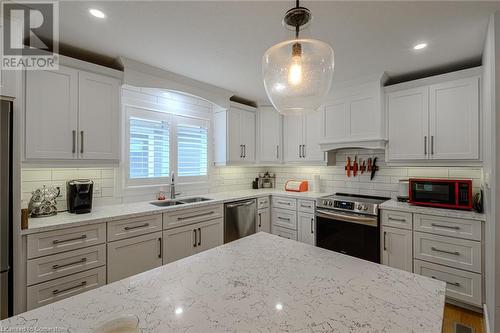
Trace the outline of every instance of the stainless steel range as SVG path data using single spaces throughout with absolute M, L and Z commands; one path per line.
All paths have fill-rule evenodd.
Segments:
M 317 199 L 316 207 L 316 242 L 317 246 L 363 259 L 378 263 L 380 263 L 380 233 L 379 212 L 378 205 L 390 198 L 370 196 L 338 193 L 337 194 Z

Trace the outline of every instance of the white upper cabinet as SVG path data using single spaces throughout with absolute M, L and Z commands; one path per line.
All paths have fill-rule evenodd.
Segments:
M 120 116 L 119 108 L 120 80 L 111 77 L 95 74 L 59 65 L 59 70 L 49 71 L 26 71 L 26 83 L 25 138 L 25 160 L 72 160 L 77 159 L 100 160 L 119 160 Z
M 26 133 L 25 146 L 26 158 L 43 159 L 77 159 L 77 140 L 78 120 L 77 116 L 78 104 L 78 71 L 61 65 L 57 71 L 26 71 L 26 99 L 25 128 Z
M 426 87 L 394 92 L 387 95 L 387 106 L 389 122 L 388 131 L 388 142 L 387 146 L 388 156 L 389 160 L 412 160 L 427 159 L 428 131 L 428 91 Z
M 255 108 L 231 102 L 231 106 L 229 110 L 220 111 L 215 113 L 214 120 L 215 155 L 214 160 L 216 165 L 246 164 L 255 163 L 256 157 L 256 115 Z
M 91 73 L 79 71 L 79 112 L 78 112 L 80 157 L 87 159 L 119 159 L 119 138 L 120 134 L 119 117 L 119 83 L 116 79 Z
M 430 153 L 432 159 L 478 159 L 479 153 L 479 77 L 451 81 L 440 84 L 431 85 L 429 89 L 430 108 L 429 112 L 430 118 Z
M 306 164 L 326 164 L 326 158 L 325 154 L 320 148 L 319 143 L 324 135 L 324 111 L 319 111 L 300 116 L 285 116 L 283 122 L 284 162 L 294 162 Z
M 386 103 L 388 119 L 388 130 L 387 161 L 426 160 L 479 160 L 479 121 L 480 105 L 479 101 L 480 81 L 480 71 L 475 68 L 467 70 L 401 84 L 386 88 Z
M 384 148 L 386 139 L 385 134 L 385 120 L 383 108 L 383 101 L 382 84 L 386 78 L 383 74 L 374 78 L 367 78 L 365 83 L 360 84 L 358 79 L 356 82 L 347 82 L 342 87 L 334 88 L 334 94 L 325 102 L 324 107 L 325 117 L 324 115 L 325 130 L 324 134 L 319 141 L 321 149 L 325 151 L 335 149 L 360 147 L 377 149 Z
M 271 163 L 279 163 L 282 159 L 282 117 L 273 106 L 269 106 L 267 107 L 260 107 L 258 113 L 258 131 L 259 135 L 258 138 L 259 160 L 260 162 Z

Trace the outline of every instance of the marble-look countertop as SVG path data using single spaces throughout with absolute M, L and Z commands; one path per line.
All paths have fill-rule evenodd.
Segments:
M 483 214 L 472 211 L 457 210 L 440 208 L 429 207 L 419 206 L 413 205 L 406 202 L 399 202 L 395 200 L 390 200 L 383 203 L 378 207 L 381 209 L 392 210 L 409 212 L 414 213 L 419 213 L 437 216 L 450 217 L 467 219 L 481 221 L 485 221 L 486 219 L 485 214 Z
M 432 279 L 265 233 L 259 233 L 99 288 L 16 316 L 0 322 L 0 331 L 13 331 L 19 328 L 32 332 L 41 327 L 58 328 L 57 332 L 91 333 L 101 322 L 122 314 L 138 315 L 140 333 L 187 332 L 393 332 L 397 333 L 412 332 L 441 333 L 445 296 L 445 283 Z
M 191 203 L 167 207 L 160 207 L 150 204 L 150 202 L 143 202 L 98 206 L 93 208 L 91 213 L 83 214 L 73 214 L 66 212 L 61 212 L 54 216 L 39 218 L 29 218 L 28 229 L 20 231 L 22 235 L 84 225 L 106 222 L 121 219 L 186 209 L 216 204 L 220 204 L 233 201 L 272 195 L 286 196 L 303 199 L 315 199 L 332 193 L 306 192 L 289 192 L 273 189 L 250 189 L 248 190 L 202 194 L 197 196 L 213 199 L 213 200 L 196 203 Z M 189 197 L 180 197 L 175 200 L 181 200 Z

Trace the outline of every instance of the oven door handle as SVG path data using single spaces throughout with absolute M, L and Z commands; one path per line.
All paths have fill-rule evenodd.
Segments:
M 316 216 L 325 218 L 330 219 L 336 219 L 342 221 L 360 224 L 374 227 L 378 227 L 378 221 L 377 217 L 372 217 L 355 215 L 351 215 L 339 213 L 317 209 L 316 212 Z

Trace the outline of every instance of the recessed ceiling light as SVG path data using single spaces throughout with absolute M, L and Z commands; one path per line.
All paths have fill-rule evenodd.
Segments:
M 100 18 L 102 19 L 106 17 L 105 13 L 98 9 L 92 8 L 90 10 L 89 8 L 89 13 L 95 17 Z
M 415 50 L 419 50 L 423 49 L 427 47 L 427 43 L 418 43 L 420 44 L 416 44 L 413 48 Z

